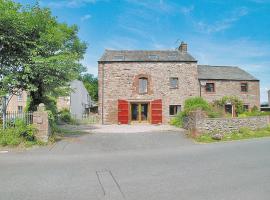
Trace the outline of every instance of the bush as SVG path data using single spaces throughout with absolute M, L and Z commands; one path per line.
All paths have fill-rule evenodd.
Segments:
M 187 99 L 184 104 L 184 111 L 177 114 L 176 117 L 172 118 L 170 122 L 170 124 L 178 127 L 182 127 L 183 126 L 183 122 L 184 118 L 188 116 L 190 113 L 190 112 L 194 111 L 198 109 L 208 112 L 206 113 L 211 112 L 211 107 L 208 102 L 203 99 L 204 98 L 198 97 L 193 97 L 188 99 Z M 212 116 L 216 113 L 212 112 Z
M 250 112 L 245 112 L 239 115 L 238 117 L 245 117 L 260 116 L 265 116 L 270 115 L 270 112 L 264 112 L 256 111 L 252 111 Z
M 64 110 L 60 111 L 59 116 L 59 120 L 60 120 L 66 123 L 71 123 L 72 119 L 70 112 L 68 109 L 62 109 Z
M 178 127 L 183 127 L 183 122 L 185 117 L 187 117 L 187 116 L 185 112 L 181 112 L 177 114 L 176 117 L 172 118 L 170 122 L 171 125 Z
M 239 97 L 233 96 L 225 96 L 219 100 L 214 101 L 214 106 L 217 107 L 223 108 L 227 103 L 230 103 L 235 106 L 236 110 L 236 114 L 238 115 L 243 113 L 244 111 L 243 101 L 238 98 Z
M 0 145 L 5 146 L 9 145 L 12 146 L 16 146 L 22 143 L 26 143 L 26 142 L 34 144 L 37 142 L 35 135 L 36 133 L 36 129 L 31 125 L 27 125 L 21 120 L 16 120 L 15 125 L 16 126 L 12 127 L 2 130 L 4 129 L 0 129 Z
M 200 109 L 207 112 L 210 111 L 210 106 L 208 102 L 201 97 L 192 97 L 194 98 L 190 98 L 185 101 L 184 106 L 184 111 L 186 114 L 190 114 L 189 113 L 198 109 Z

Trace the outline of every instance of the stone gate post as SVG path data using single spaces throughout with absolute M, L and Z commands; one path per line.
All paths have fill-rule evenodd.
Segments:
M 37 139 L 44 142 L 48 142 L 48 140 L 50 133 L 50 128 L 49 124 L 48 115 L 47 111 L 45 111 L 45 106 L 44 104 L 40 104 L 36 112 L 33 112 L 33 123 L 35 127 L 36 127 L 38 131 L 36 135 Z

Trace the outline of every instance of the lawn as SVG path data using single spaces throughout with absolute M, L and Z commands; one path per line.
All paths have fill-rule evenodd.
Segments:
M 204 143 L 208 143 L 222 141 L 228 141 L 245 139 L 256 138 L 266 137 L 270 137 L 270 126 L 269 126 L 266 128 L 255 130 L 254 131 L 246 128 L 242 128 L 239 132 L 237 132 L 226 134 L 224 136 L 221 140 L 217 140 L 212 138 L 213 133 L 210 133 L 204 134 L 196 138 L 195 137 L 195 141 Z

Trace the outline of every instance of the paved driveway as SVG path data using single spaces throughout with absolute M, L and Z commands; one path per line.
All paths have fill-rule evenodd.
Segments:
M 165 200 L 185 199 L 212 200 L 220 199 L 233 200 L 240 200 L 269 199 L 270 193 L 270 142 L 269 138 L 226 143 L 210 144 L 205 145 L 197 144 L 186 138 L 182 130 L 161 130 L 153 132 L 129 133 L 95 133 L 87 134 L 76 137 L 70 137 L 53 146 L 35 149 L 20 153 L 0 154 L 0 199 L 7 200 L 33 200 L 39 199 L 44 200 L 54 199 L 61 200 L 94 200 L 98 199 L 105 200 Z

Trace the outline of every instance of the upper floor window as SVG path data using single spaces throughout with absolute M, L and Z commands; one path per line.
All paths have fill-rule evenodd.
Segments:
M 157 55 L 149 55 L 149 57 L 148 55 L 149 59 L 154 59 L 155 60 L 159 58 L 159 56 Z
M 144 78 L 139 78 L 139 94 L 146 94 L 148 91 L 148 79 L 143 77 Z
M 248 92 L 248 84 L 246 83 L 241 83 L 241 92 Z
M 170 80 L 170 88 L 178 88 L 178 78 L 176 77 L 171 77 Z
M 113 57 L 113 60 L 116 61 L 123 61 L 124 60 L 124 56 L 122 55 L 117 55 Z
M 22 101 L 22 93 L 19 93 L 17 97 L 18 97 L 18 101 Z
M 206 92 L 215 92 L 215 84 L 213 83 L 206 83 L 205 89 L 206 87 Z

